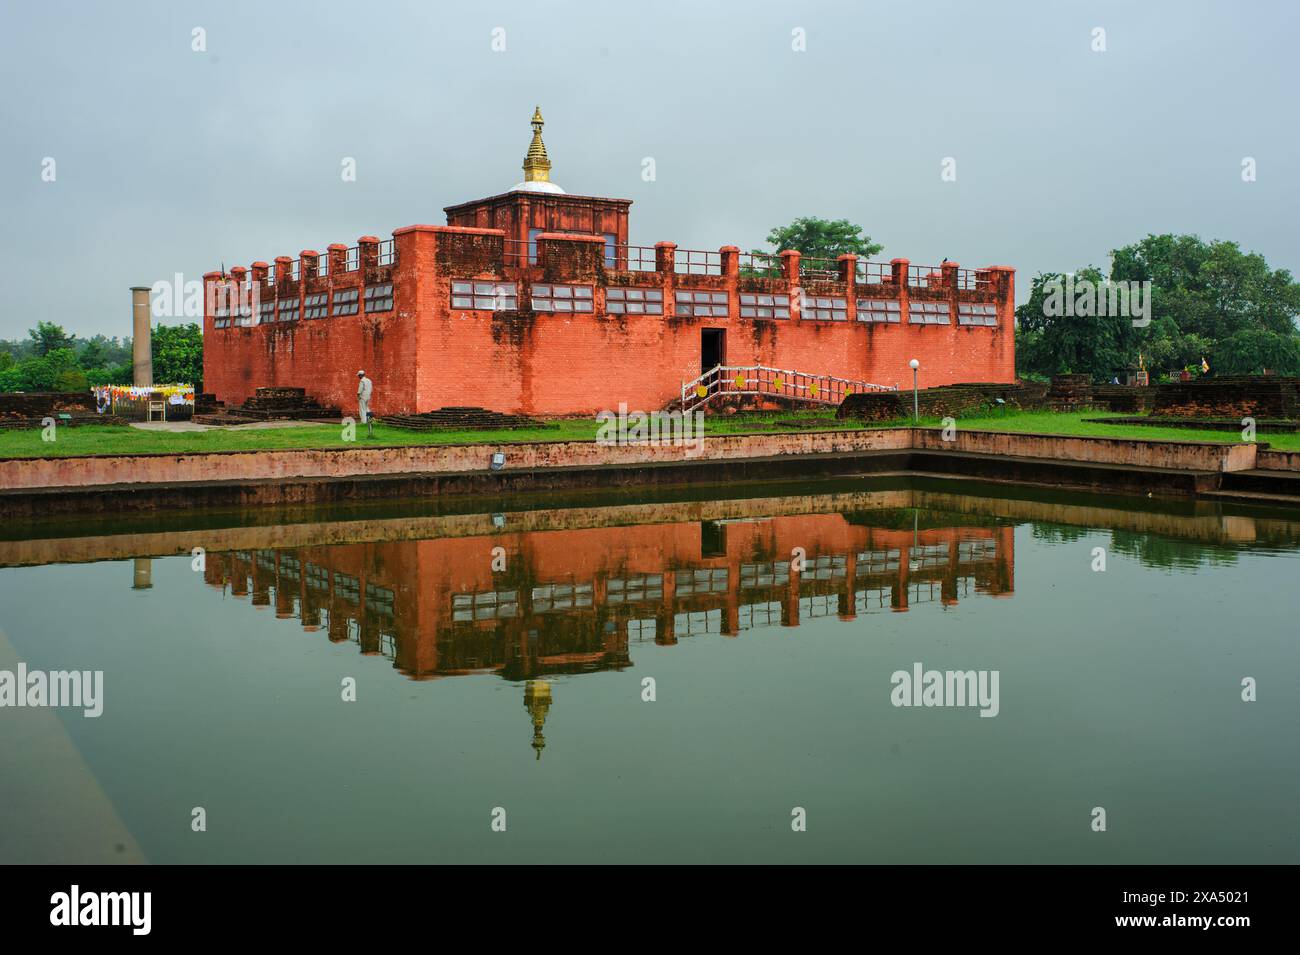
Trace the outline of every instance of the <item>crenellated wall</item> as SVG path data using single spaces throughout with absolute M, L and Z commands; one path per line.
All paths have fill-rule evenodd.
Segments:
M 733 245 L 709 252 L 679 250 L 673 243 L 609 248 L 603 236 L 542 232 L 528 248 L 501 229 L 416 225 L 394 231 L 391 243 L 364 236 L 355 248 L 330 245 L 323 270 L 314 250 L 222 275 L 209 272 L 204 332 L 205 387 L 227 403 L 239 404 L 261 386 L 299 386 L 323 404 L 355 409 L 356 370 L 364 368 L 375 384 L 374 412 L 422 412 L 449 405 L 478 405 L 501 411 L 543 415 L 592 414 L 624 403 L 636 410 L 662 409 L 702 372 L 704 332 L 722 331 L 725 365 L 757 365 L 910 388 L 909 359 L 920 360 L 920 385 L 1014 381 L 1014 269 L 999 266 L 967 271 L 950 262 L 932 270 L 901 259 L 871 264 L 846 255 L 835 261 L 802 260 L 796 251 L 770 257 L 741 254 Z M 593 311 L 563 314 L 541 310 L 532 289 L 537 283 L 589 287 Z M 610 307 L 610 289 L 659 293 L 663 314 L 616 314 Z M 740 295 L 788 295 L 788 318 L 744 317 Z M 679 290 L 725 295 L 725 315 L 688 315 L 674 300 Z M 500 284 L 467 307 L 455 307 L 453 282 Z M 221 314 L 219 289 L 240 288 L 250 303 L 243 316 Z M 994 326 L 959 323 L 959 308 L 974 305 L 992 306 Z M 393 283 L 392 309 L 366 309 L 366 288 Z M 858 304 L 876 301 L 897 301 L 897 322 L 866 321 L 871 310 Z M 334 302 L 356 289 L 357 315 L 334 315 Z M 934 303 L 938 323 L 911 323 L 920 303 Z M 308 317 L 310 298 L 324 293 L 326 316 Z M 271 301 L 297 302 L 297 313 L 264 308 Z M 812 316 L 829 299 L 836 321 Z

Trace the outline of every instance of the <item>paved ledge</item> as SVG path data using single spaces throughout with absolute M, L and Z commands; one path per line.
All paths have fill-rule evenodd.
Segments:
M 306 505 L 459 495 L 495 495 L 548 490 L 708 484 L 713 485 L 808 479 L 840 475 L 923 472 L 988 481 L 1186 497 L 1234 489 L 1228 478 L 1233 474 L 1258 473 L 1260 454 L 1277 454 L 1279 463 L 1291 463 L 1294 456 L 1262 451 L 1259 445 L 1026 434 L 959 430 L 947 441 L 939 429 L 902 428 L 708 436 L 701 446 L 602 446 L 589 441 L 509 442 L 493 445 L 358 447 L 175 454 L 117 455 L 38 459 L 0 459 L 0 515 L 33 517 L 101 510 L 146 512 L 173 509 Z M 506 468 L 491 472 L 488 461 L 494 450 L 506 452 Z M 1264 489 L 1259 478 L 1242 480 L 1235 489 L 1257 493 Z M 1272 493 L 1300 482 L 1269 482 Z

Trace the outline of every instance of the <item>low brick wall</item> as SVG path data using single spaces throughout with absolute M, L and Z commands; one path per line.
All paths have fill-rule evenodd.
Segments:
M 1256 445 L 1092 437 L 1063 436 L 962 430 L 958 428 L 952 441 L 944 441 L 941 429 L 916 429 L 914 449 L 1073 461 L 1086 463 L 1215 472 L 1246 470 L 1256 467 Z
M 636 469 L 671 464 L 731 462 L 732 471 L 750 461 L 754 473 L 783 471 L 763 461 L 823 455 L 815 461 L 875 452 L 914 452 L 967 454 L 1010 459 L 1030 459 L 1133 468 L 1157 468 L 1209 474 L 1256 469 L 1258 451 L 1268 467 L 1300 471 L 1300 454 L 1261 451 L 1257 445 L 1041 435 L 958 430 L 952 441 L 943 441 L 942 430 L 898 428 L 716 436 L 706 438 L 702 449 L 680 446 L 602 446 L 589 441 L 541 442 L 505 442 L 481 445 L 366 447 L 174 454 L 110 455 L 36 459 L 0 458 L 0 489 L 7 491 L 64 491 L 85 496 L 101 488 L 154 484 L 174 487 L 232 485 L 238 482 L 293 482 L 350 479 L 375 483 L 373 479 L 431 475 L 437 488 L 453 479 L 438 476 L 487 476 L 492 452 L 505 451 L 507 471 L 543 474 L 568 469 L 584 473 L 583 482 L 602 484 L 637 484 Z M 303 502 L 322 493 L 298 488 Z M 696 468 L 680 473 L 698 481 Z M 392 489 L 375 488 L 373 494 L 396 493 Z M 592 470 L 615 467 L 614 473 Z
M 335 449 L 305 449 L 177 454 L 111 455 L 36 459 L 0 458 L 0 489 L 77 488 L 122 484 L 269 480 L 295 478 L 339 478 L 399 474 L 487 471 L 493 451 L 505 451 L 509 469 L 644 465 L 654 463 L 743 459 L 777 456 L 911 449 L 911 429 L 829 431 L 707 437 L 699 454 L 686 446 L 602 446 L 589 441 L 502 443 L 452 446 L 342 447 Z
M 1258 449 L 1256 457 L 1256 467 L 1260 469 L 1286 471 L 1300 471 L 1300 452 L 1281 451 L 1265 449 Z

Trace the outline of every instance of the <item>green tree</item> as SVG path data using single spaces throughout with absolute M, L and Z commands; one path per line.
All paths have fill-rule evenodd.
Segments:
M 1209 359 L 1212 373 L 1228 374 L 1264 368 L 1281 373 L 1294 366 L 1291 349 L 1300 347 L 1300 338 L 1295 319 L 1300 313 L 1300 286 L 1286 269 L 1271 269 L 1261 255 L 1243 252 L 1234 241 L 1206 242 L 1194 235 L 1149 235 L 1141 241 L 1113 250 L 1109 279 L 1113 282 L 1150 282 L 1150 324 L 1134 329 L 1128 317 L 1047 316 L 1042 310 L 1047 301 L 1039 286 L 1057 276 L 1035 277 L 1030 302 L 1017 310 L 1017 321 L 1024 335 L 1017 343 L 1018 366 L 1028 372 L 1048 374 L 1068 370 L 1106 378 L 1135 363 L 1140 353 L 1151 371 L 1199 368 L 1202 357 Z M 1099 280 L 1101 270 L 1085 269 L 1075 275 Z
M 36 328 L 28 330 L 37 356 L 44 356 L 55 350 L 69 348 L 73 345 L 72 340 L 61 326 L 52 322 L 38 321 Z
M 1256 328 L 1248 328 L 1237 332 L 1218 344 L 1211 351 L 1210 363 L 1218 374 L 1231 375 L 1257 374 L 1267 370 L 1272 373 L 1293 376 L 1300 375 L 1300 336 Z
M 787 250 L 799 251 L 805 257 L 833 260 L 844 254 L 855 254 L 863 258 L 869 258 L 879 253 L 884 246 L 872 241 L 859 226 L 846 219 L 828 220 L 816 217 L 799 217 L 786 226 L 773 228 L 768 235 L 766 241 L 772 247 L 772 251 L 755 250 L 755 254 L 772 254 Z
M 130 385 L 133 381 L 133 363 L 127 362 L 102 368 L 90 369 L 86 371 L 89 384 L 93 386 L 108 385 Z
M 106 350 L 101 342 L 94 340 L 89 340 L 81 344 L 78 354 L 78 360 L 81 367 L 86 370 L 103 367 L 107 361 Z
M 1016 310 L 1017 323 L 1022 332 L 1017 341 L 1017 364 L 1024 370 L 1046 375 L 1067 373 L 1089 374 L 1096 378 L 1109 378 L 1128 363 L 1133 341 L 1132 319 L 1127 316 L 1064 313 L 1059 289 L 1065 286 L 1067 276 L 1057 273 L 1041 273 L 1032 280 L 1029 300 Z M 1098 268 L 1089 266 L 1074 273 L 1075 282 L 1104 283 L 1104 276 Z
M 61 371 L 55 376 L 53 390 L 60 392 L 83 392 L 88 390 L 89 384 L 86 372 L 79 368 L 69 368 Z
M 10 368 L 0 373 L 0 391 L 49 391 L 58 390 L 58 380 L 61 373 L 70 370 L 77 370 L 76 357 L 71 349 L 61 348 L 42 356 L 33 356 L 23 359 Z
M 152 337 L 152 352 L 154 380 L 159 383 L 192 383 L 197 389 L 202 387 L 202 334 L 198 324 L 191 323 L 177 326 L 155 326 Z

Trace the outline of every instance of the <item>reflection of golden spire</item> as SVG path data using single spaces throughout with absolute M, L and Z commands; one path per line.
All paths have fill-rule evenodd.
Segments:
M 525 182 L 548 182 L 551 163 L 548 157 L 541 133 L 544 121 L 538 105 L 531 121 L 533 132 L 533 137 L 523 164 Z
M 542 749 L 547 745 L 542 730 L 552 701 L 551 692 L 551 686 L 547 681 L 531 680 L 526 683 L 524 699 L 525 706 L 532 716 L 534 732 L 532 746 L 536 752 L 536 758 L 540 760 Z

